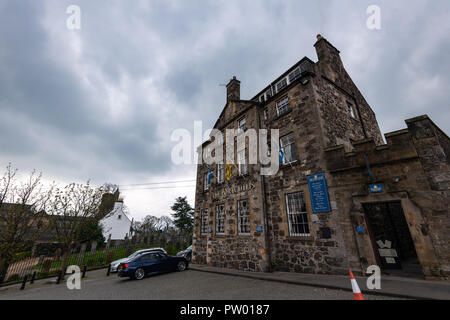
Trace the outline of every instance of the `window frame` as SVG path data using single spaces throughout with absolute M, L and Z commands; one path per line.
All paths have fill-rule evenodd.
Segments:
M 225 205 L 221 204 L 217 204 L 219 205 L 216 205 L 216 226 L 215 224 L 216 235 L 225 235 L 225 226 L 226 218 L 225 209 Z M 219 211 L 219 207 L 223 208 L 221 209 L 223 210 Z M 221 227 L 222 231 L 219 231 L 219 227 Z M 219 213 L 221 213 L 221 215 L 219 218 Z
M 347 101 L 347 111 L 349 114 L 351 118 L 356 119 L 356 115 L 353 104 Z
M 241 235 L 247 236 L 251 234 L 251 229 L 250 214 L 249 203 L 248 199 L 242 199 L 244 200 L 240 200 L 237 202 L 238 208 L 238 216 L 237 214 L 238 222 L 238 234 Z M 246 204 L 246 212 L 245 216 L 242 216 L 241 203 L 242 203 L 245 202 Z M 248 226 L 248 232 L 242 232 L 242 226 Z M 247 223 L 243 224 L 242 223 L 243 217 Z
M 220 184 L 224 183 L 225 171 L 225 164 L 217 164 L 217 183 Z
M 283 77 L 280 81 L 277 82 L 275 86 L 276 90 L 277 93 L 281 91 L 287 87 L 288 85 L 288 81 L 287 77 Z M 282 82 L 283 84 L 280 87 L 280 85 Z
M 208 213 L 209 213 L 207 209 L 203 209 L 205 210 L 202 210 L 201 215 L 200 233 L 202 235 L 207 235 L 208 233 L 208 229 L 209 225 L 208 224 Z
M 291 83 L 295 81 L 300 78 L 301 74 L 300 66 L 296 68 L 291 72 L 289 73 L 288 77 L 289 83 Z M 292 77 L 291 79 L 291 75 L 293 75 Z
M 292 132 L 288 134 L 281 137 L 280 136 L 279 145 L 284 154 L 283 161 L 282 165 L 286 165 L 294 163 L 298 161 L 298 156 L 296 144 L 295 137 L 293 132 Z M 290 148 L 290 157 L 292 161 L 287 162 L 286 149 L 289 146 L 294 146 Z M 283 139 L 288 137 L 291 136 L 293 141 L 285 145 L 283 143 Z M 294 160 L 292 160 L 292 148 L 294 148 L 295 152 L 295 156 L 296 156 Z
M 281 116 L 286 114 L 291 110 L 290 105 L 289 97 L 287 96 L 285 96 L 277 101 L 276 104 L 277 116 Z M 282 111 L 279 110 L 281 109 Z
M 241 133 L 246 131 L 246 117 L 244 117 L 238 120 L 238 132 Z M 243 121 L 244 123 L 243 127 L 241 123 Z
M 237 154 L 238 166 L 239 176 L 244 176 L 248 174 L 248 170 L 247 155 L 246 148 L 241 149 L 243 150 L 238 150 Z M 243 161 L 244 159 L 244 163 L 241 163 L 241 155 L 244 154 Z M 245 168 L 245 170 L 242 169 Z
M 304 193 L 302 190 L 297 192 L 285 194 L 286 215 L 288 222 L 289 236 L 294 237 L 311 237 L 311 230 L 309 221 L 308 216 L 308 212 L 305 199 Z M 296 205 L 300 209 L 295 213 L 291 213 L 291 209 L 289 203 L 289 198 L 290 196 L 294 197 L 295 195 L 299 195 L 300 204 Z M 295 222 L 290 217 L 298 216 L 296 220 L 299 221 L 299 217 L 301 217 L 301 222 Z M 295 232 L 294 228 L 298 230 L 295 231 L 304 231 L 302 232 Z M 294 198 L 293 201 L 298 200 Z

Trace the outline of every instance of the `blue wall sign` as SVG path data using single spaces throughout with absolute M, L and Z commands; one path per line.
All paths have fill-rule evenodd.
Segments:
M 312 208 L 314 213 L 319 213 L 330 212 L 331 210 L 329 199 L 327 186 L 325 176 L 322 172 L 322 174 L 313 175 L 308 177 L 308 182 L 310 193 L 311 200 L 312 204 Z
M 261 233 L 263 232 L 263 225 L 258 225 L 256 229 L 256 232 Z
M 373 184 L 369 185 L 370 194 L 371 193 L 381 193 L 383 192 L 383 188 L 382 184 Z

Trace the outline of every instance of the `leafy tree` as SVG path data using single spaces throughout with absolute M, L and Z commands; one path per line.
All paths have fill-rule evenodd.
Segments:
M 173 223 L 180 231 L 190 235 L 192 234 L 194 217 L 194 210 L 187 201 L 187 197 L 178 197 L 175 201 L 174 205 L 170 207 L 174 212 L 172 215 L 174 219 Z
M 105 239 L 103 235 L 103 227 L 99 222 L 98 220 L 93 219 L 89 219 L 80 230 L 79 242 L 82 243 L 89 243 L 95 241 L 99 244 L 105 243 Z

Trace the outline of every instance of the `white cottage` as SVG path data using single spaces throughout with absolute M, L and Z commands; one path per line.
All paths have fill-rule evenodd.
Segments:
M 110 236 L 112 240 L 122 240 L 126 238 L 131 238 L 132 234 L 132 226 L 133 222 L 125 213 L 123 209 L 123 201 L 119 200 L 120 201 L 115 202 L 113 210 L 103 219 L 99 222 L 103 225 L 103 235 L 107 241 Z

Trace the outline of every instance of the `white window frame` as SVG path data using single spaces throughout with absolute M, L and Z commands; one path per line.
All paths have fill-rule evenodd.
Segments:
M 225 213 L 225 205 L 222 205 L 220 204 L 216 206 L 216 234 L 219 235 L 224 235 L 225 233 L 225 222 L 226 218 Z
M 289 97 L 287 96 L 277 101 L 276 106 L 277 111 L 277 115 L 280 116 L 285 114 L 290 110 Z
M 289 228 L 289 232 L 290 236 L 297 237 L 310 237 L 310 228 L 308 220 L 308 216 L 303 192 L 295 192 L 297 193 L 285 194 L 286 210 Z M 297 198 L 294 197 L 297 196 Z
M 298 79 L 301 75 L 300 67 L 298 67 L 292 71 L 288 76 L 288 80 L 290 84 L 291 83 Z
M 283 164 L 287 164 L 294 163 L 298 161 L 298 156 L 295 141 L 294 133 L 290 133 L 290 134 L 284 136 L 280 138 L 280 147 L 284 154 L 283 160 Z M 292 152 L 293 154 L 292 149 L 294 149 L 296 158 L 294 159 L 293 160 Z M 287 156 L 287 152 L 286 151 L 290 146 L 289 151 L 290 149 L 289 155 L 290 157 Z M 288 158 L 292 159 L 291 160 L 292 161 L 287 161 Z M 285 139 L 288 139 L 287 144 Z
M 225 166 L 224 164 L 218 164 L 217 167 L 217 183 L 219 183 L 219 184 L 224 182 Z
M 272 88 L 270 86 L 268 90 L 266 90 L 265 95 L 267 100 L 271 97 L 273 96 Z
M 347 103 L 347 109 L 349 113 L 351 118 L 356 119 L 356 113 L 355 115 L 353 104 L 352 104 L 348 102 Z
M 239 175 L 242 176 L 248 174 L 247 155 L 246 148 L 243 149 L 238 151 L 237 155 L 238 159 L 238 163 Z
M 244 117 L 239 120 L 238 121 L 238 132 L 240 133 L 245 131 L 246 129 L 246 118 Z
M 247 200 L 242 200 L 238 201 L 238 231 L 239 235 L 250 235 L 250 218 L 249 201 Z M 242 210 L 242 203 L 246 202 L 246 210 Z
M 200 225 L 201 230 L 200 230 L 202 235 L 206 235 L 208 232 L 208 210 L 203 210 L 201 216 L 201 227 Z
M 276 91 L 277 93 L 281 91 L 288 86 L 288 79 L 285 77 L 279 81 L 275 86 L 276 87 Z
M 265 108 L 263 111 L 263 116 L 264 120 L 268 120 L 268 108 Z

